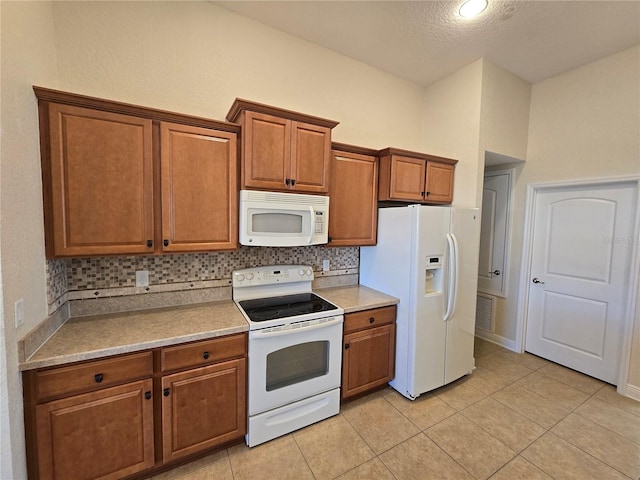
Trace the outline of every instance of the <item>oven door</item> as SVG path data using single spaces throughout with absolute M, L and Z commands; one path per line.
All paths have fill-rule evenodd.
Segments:
M 249 415 L 254 415 L 339 387 L 341 375 L 342 337 L 343 315 L 284 326 L 279 329 L 269 329 L 249 331 Z

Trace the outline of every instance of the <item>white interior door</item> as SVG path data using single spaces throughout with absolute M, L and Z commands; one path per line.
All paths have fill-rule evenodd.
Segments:
M 636 199 L 637 191 L 632 184 L 565 187 L 557 190 L 538 193 L 534 212 L 532 257 L 529 284 L 529 302 L 527 316 L 526 350 L 530 352 L 613 384 L 617 383 L 619 362 L 624 330 L 631 260 Z
M 483 190 L 479 266 L 478 271 L 478 291 L 485 293 L 505 297 L 505 279 L 507 256 L 507 240 L 510 188 L 510 175 L 506 173 L 492 173 L 485 174 Z

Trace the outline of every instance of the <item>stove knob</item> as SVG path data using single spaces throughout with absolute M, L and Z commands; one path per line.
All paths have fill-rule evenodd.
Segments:
M 299 273 L 300 276 L 304 276 L 305 272 L 303 269 L 300 269 L 298 273 Z
M 306 274 L 309 276 L 311 276 L 313 272 L 312 271 L 310 268 L 308 270 L 307 268 Z
M 251 281 L 252 280 L 254 279 L 254 274 L 252 273 L 247 273 L 246 276 L 247 280 Z
M 236 274 L 236 280 L 242 282 L 240 281 L 244 281 L 245 277 L 245 275 L 240 273 L 241 274 Z

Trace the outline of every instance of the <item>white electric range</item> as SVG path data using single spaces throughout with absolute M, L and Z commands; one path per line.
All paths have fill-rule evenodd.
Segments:
M 233 271 L 233 299 L 249 324 L 249 418 L 246 444 L 251 447 L 337 414 L 339 410 L 342 351 L 343 310 L 312 291 L 311 285 L 314 277 L 311 266 L 281 265 L 245 269 Z

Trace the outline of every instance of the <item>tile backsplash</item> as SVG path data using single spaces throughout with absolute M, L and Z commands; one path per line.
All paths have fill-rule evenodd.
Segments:
M 316 246 L 286 248 L 241 246 L 237 251 L 158 255 L 154 256 L 127 256 L 60 259 L 47 260 L 47 292 L 50 315 L 69 300 L 145 294 L 151 292 L 164 292 L 221 287 L 230 285 L 232 270 L 249 267 L 282 264 L 299 264 L 312 266 L 317 275 L 335 276 L 357 274 L 359 265 L 359 247 L 331 248 Z M 150 288 L 135 288 L 136 270 L 148 270 Z M 321 273 L 323 260 L 329 260 L 330 271 Z

